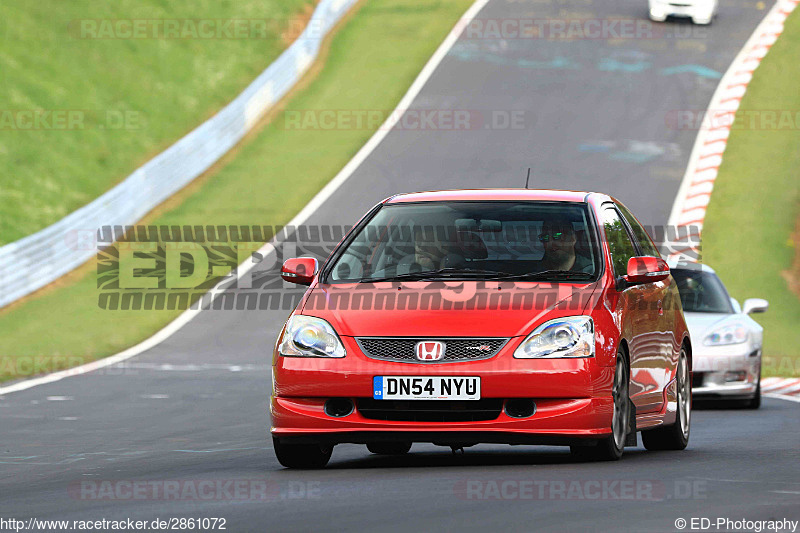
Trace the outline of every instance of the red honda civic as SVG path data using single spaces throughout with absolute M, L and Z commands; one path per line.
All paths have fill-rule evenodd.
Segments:
M 580 459 L 619 460 L 625 446 L 636 445 L 639 431 L 646 449 L 685 449 L 689 439 L 691 406 L 691 342 L 674 280 L 648 234 L 628 209 L 609 195 L 585 192 L 500 189 L 439 191 L 397 195 L 378 203 L 346 236 L 320 269 L 316 258 L 287 259 L 281 270 L 283 280 L 310 286 L 280 333 L 273 356 L 272 434 L 277 458 L 285 467 L 316 468 L 326 465 L 336 443 L 360 443 L 376 454 L 406 454 L 414 441 L 458 448 L 484 443 L 566 445 Z

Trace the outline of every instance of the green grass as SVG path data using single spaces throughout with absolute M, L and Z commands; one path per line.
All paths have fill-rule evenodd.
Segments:
M 181 194 L 182 202 L 147 222 L 158 224 L 285 224 L 337 173 L 374 132 L 363 129 L 341 130 L 285 129 L 283 115 L 278 114 L 275 119 L 241 147 L 236 156 L 199 186 L 190 186 L 191 194 Z M 287 110 L 390 110 L 395 106 L 446 34 L 473 0 L 372 0 L 363 4 L 355 14 L 335 35 L 323 67 L 313 80 L 295 94 L 287 105 Z M 148 337 L 176 316 L 178 312 L 104 311 L 97 307 L 96 271 L 85 268 L 82 276 L 72 276 L 57 286 L 0 313 L 0 355 L 0 381 L 27 376 L 30 368 L 47 371 L 115 353 Z
M 791 269 L 795 251 L 791 236 L 800 210 L 800 47 L 800 9 L 789 17 L 782 35 L 758 68 L 743 100 L 728 145 L 707 213 L 703 234 L 703 260 L 716 270 L 733 296 L 741 301 L 751 297 L 762 297 L 771 301 L 768 313 L 753 316 L 764 328 L 764 375 L 800 376 L 800 298 L 790 291 L 782 273 Z M 768 129 L 745 128 L 744 112 L 789 111 L 793 119 L 793 126 Z
M 116 0 L 112 2 L 46 1 L 1 2 L 0 7 L 0 246 L 46 227 L 105 192 L 138 167 L 224 106 L 277 57 L 287 45 L 280 33 L 295 25 L 304 11 L 314 5 L 312 0 Z M 122 38 L 100 38 L 101 22 L 143 20 L 163 19 L 183 24 L 187 19 L 224 21 L 262 20 L 241 38 Z M 27 129 L 26 113 L 36 110 L 69 110 L 78 120 L 72 129 L 50 120 L 37 129 Z M 125 112 L 126 121 L 117 120 Z

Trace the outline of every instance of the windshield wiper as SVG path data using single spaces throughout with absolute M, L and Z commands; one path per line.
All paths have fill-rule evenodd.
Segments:
M 519 274 L 510 274 L 503 276 L 499 276 L 498 279 L 507 280 L 520 280 L 531 281 L 555 279 L 556 280 L 588 280 L 594 278 L 594 275 L 585 272 L 553 269 L 549 270 Z
M 360 279 L 359 283 L 371 283 L 393 281 L 407 281 L 437 279 L 453 279 L 463 277 L 475 278 L 485 280 L 522 280 L 527 281 L 550 280 L 591 280 L 595 275 L 584 272 L 557 269 L 517 274 L 499 271 L 489 270 L 457 268 L 448 267 L 436 270 L 399 274 L 391 276 Z
M 436 279 L 449 279 L 463 277 L 486 279 L 504 279 L 508 276 L 514 276 L 514 274 L 489 270 L 447 267 L 442 269 L 409 273 L 401 274 L 391 276 L 372 278 L 364 278 L 358 281 L 361 283 L 370 283 L 392 281 L 406 281 Z
M 383 277 L 363 278 L 359 280 L 359 283 L 373 283 L 391 281 L 402 281 L 426 279 L 431 272 L 417 272 L 413 273 L 399 274 L 396 275 Z

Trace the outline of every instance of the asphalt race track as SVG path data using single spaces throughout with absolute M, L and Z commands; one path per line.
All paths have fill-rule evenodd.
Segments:
M 476 446 L 457 456 L 447 448 L 415 444 L 410 455 L 399 458 L 373 457 L 362 445 L 337 446 L 327 470 L 289 472 L 278 465 L 268 439 L 271 349 L 288 309 L 274 311 L 206 311 L 162 344 L 131 360 L 125 368 L 111 368 L 0 397 L 0 515 L 4 517 L 77 520 L 225 517 L 229 531 L 376 530 L 675 531 L 676 518 L 797 519 L 800 488 L 798 474 L 800 410 L 795 403 L 766 399 L 760 411 L 695 410 L 689 448 L 682 452 L 647 452 L 641 447 L 627 450 L 621 463 L 577 463 L 564 448 Z M 429 110 L 460 109 L 485 117 L 522 110 L 521 127 L 477 127 L 467 130 L 394 130 L 354 174 L 309 220 L 310 224 L 350 224 L 373 204 L 394 193 L 445 188 L 523 186 L 527 166 L 533 167 L 532 187 L 594 190 L 610 193 L 626 203 L 647 224 L 665 224 L 697 133 L 670 123 L 675 110 L 704 110 L 721 76 L 770 6 L 737 0 L 723 3 L 718 20 L 706 29 L 675 21 L 656 27 L 683 35 L 636 39 L 586 40 L 498 39 L 462 36 L 414 102 L 414 108 Z M 229 501 L 222 497 L 173 500 L 165 498 L 99 499 L 81 493 L 82 482 L 127 481 L 232 482 L 255 479 L 267 483 L 267 497 Z M 478 19 L 646 17 L 646 1 L 511 2 L 492 0 L 479 15 Z

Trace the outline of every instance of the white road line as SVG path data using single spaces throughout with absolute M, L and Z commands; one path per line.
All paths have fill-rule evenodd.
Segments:
M 139 363 L 133 362 L 120 365 L 119 369 L 123 371 L 143 370 L 147 370 L 171 372 L 191 372 L 214 371 L 226 371 L 230 372 L 251 371 L 268 371 L 272 369 L 271 365 L 259 365 L 251 364 L 239 365 L 217 364 L 210 363 L 206 364 L 170 364 L 148 363 Z
M 764 393 L 763 396 L 775 399 L 779 399 L 784 400 L 800 403 L 800 397 L 796 396 L 792 396 L 780 394 L 770 393 Z
M 295 227 L 302 224 L 344 183 L 383 140 L 400 117 L 400 111 L 409 108 L 411 104 L 464 30 L 489 0 L 476 0 L 456 24 L 428 61 L 392 113 L 367 142 L 345 166 L 285 227 Z M 59 381 L 68 377 L 80 375 L 127 360 L 146 351 L 162 342 L 179 330 L 202 311 L 199 309 L 188 309 L 161 330 L 141 343 L 110 357 L 67 370 L 15 383 L 6 387 L 0 387 L 0 396 Z M 237 281 L 251 270 L 256 263 L 248 260 L 237 267 Z M 270 241 L 257 251 L 266 259 L 275 249 Z M 220 286 L 231 281 L 225 280 L 212 289 L 214 298 L 221 293 Z
M 766 387 L 770 387 L 774 384 L 780 382 L 784 378 L 772 377 L 767 377 L 769 378 L 764 378 L 761 380 L 762 388 Z
M 668 226 L 694 226 L 701 232 L 710 198 L 731 130 L 732 120 L 756 68 L 782 32 L 785 20 L 798 5 L 800 0 L 777 0 L 740 51 L 720 81 L 707 109 L 691 153 L 690 158 L 668 221 Z M 680 239 L 668 244 L 675 251 L 669 254 L 671 260 L 679 260 L 683 258 L 694 259 L 693 255 L 684 253 L 694 250 L 694 246 L 680 246 L 689 243 L 688 239 Z M 709 127 L 709 116 L 714 120 L 713 127 Z
M 682 226 L 693 226 L 701 233 L 707 209 L 726 147 L 733 120 L 723 121 L 722 125 L 707 128 L 708 114 L 716 114 L 715 120 L 720 120 L 722 113 L 735 113 L 753 76 L 753 72 L 783 31 L 786 19 L 799 4 L 800 0 L 777 0 L 737 55 L 718 85 L 706 111 L 706 121 L 702 122 L 692 150 L 687 168 L 671 211 L 668 223 L 669 227 Z M 776 390 L 781 393 L 764 393 L 768 397 L 791 401 L 800 402 L 800 398 L 783 393 L 794 393 L 800 391 L 799 380 L 781 380 L 777 378 L 765 378 L 762 382 L 762 390 Z M 692 252 L 697 249 L 687 240 L 679 239 L 669 244 L 675 251 L 670 254 L 670 259 L 677 260 L 684 258 L 693 260 Z
M 789 387 L 776 390 L 774 392 L 782 394 L 797 394 L 800 390 L 800 382 L 798 382 L 793 385 Z
M 786 379 L 781 382 L 764 388 L 762 383 L 762 390 L 773 392 L 781 394 L 788 394 L 800 391 L 800 379 Z
M 772 380 L 768 382 L 766 380 L 762 380 L 762 390 L 770 390 L 780 388 L 789 384 L 794 381 L 784 378 L 767 378 Z

